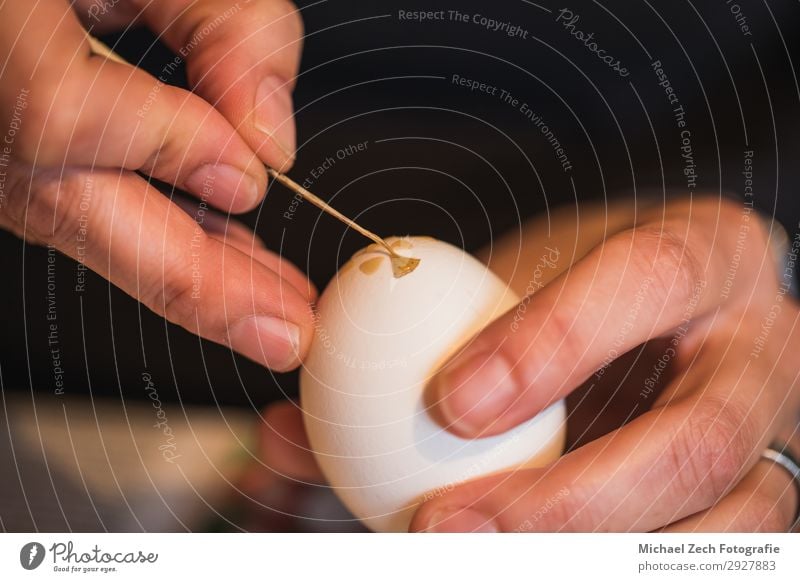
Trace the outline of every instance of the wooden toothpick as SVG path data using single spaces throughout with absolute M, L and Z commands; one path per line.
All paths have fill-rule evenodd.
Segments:
M 351 228 L 385 248 L 390 256 L 394 276 L 398 278 L 410 273 L 419 265 L 421 259 L 401 256 L 382 238 L 353 221 L 332 207 L 324 201 L 282 173 L 268 166 L 266 171 L 271 177 L 319 208 L 344 223 Z M 133 66 L 98 39 L 87 32 L 86 36 L 92 52 L 115 62 Z M 270 135 L 270 139 L 289 157 L 294 157 L 287 153 L 279 142 Z
M 308 190 L 284 174 L 267 166 L 267 173 L 271 177 L 325 212 L 341 221 L 351 228 L 385 248 L 390 255 L 394 275 L 398 278 L 410 273 L 418 266 L 421 259 L 401 256 L 382 238 L 358 224 L 344 215 Z

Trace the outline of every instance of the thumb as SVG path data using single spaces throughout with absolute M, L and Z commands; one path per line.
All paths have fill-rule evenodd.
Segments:
M 642 342 L 670 333 L 719 306 L 720 297 L 704 290 L 722 288 L 730 254 L 735 246 L 737 221 L 730 215 L 738 209 L 712 202 L 695 202 L 695 214 L 679 212 L 662 221 L 650 222 L 612 236 L 566 272 L 480 333 L 463 352 L 446 365 L 429 386 L 429 399 L 450 430 L 465 437 L 487 436 L 504 432 L 570 393 L 593 373 Z M 757 280 L 749 264 L 742 263 L 742 280 Z M 711 217 L 723 224 L 716 232 L 706 227 Z

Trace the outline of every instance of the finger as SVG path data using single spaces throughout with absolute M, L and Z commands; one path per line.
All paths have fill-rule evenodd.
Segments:
M 712 354 L 724 352 L 719 345 L 706 348 L 698 356 L 696 370 L 676 380 L 676 385 L 686 384 L 690 390 L 679 398 L 672 396 L 665 406 L 648 411 L 626 425 L 562 457 L 547 468 L 525 470 L 468 483 L 421 507 L 411 524 L 416 530 L 469 531 L 477 528 L 510 531 L 650 531 L 709 508 L 727 494 L 758 459 L 779 424 L 787 423 L 797 404 L 795 380 L 773 374 L 789 361 L 748 362 L 739 350 L 731 350 L 721 359 Z M 790 386 L 789 392 L 768 388 L 775 385 Z
M 720 296 L 705 289 L 721 289 L 729 264 L 730 251 L 735 248 L 737 231 L 731 213 L 740 219 L 741 210 L 710 201 L 676 209 L 669 215 L 611 237 L 565 273 L 485 329 L 439 373 L 428 388 L 436 412 L 451 431 L 463 437 L 487 436 L 504 432 L 571 392 L 604 364 L 649 339 L 668 334 L 689 320 L 701 317 L 719 305 Z M 749 258 L 741 261 L 739 277 L 753 286 L 760 276 L 775 277 L 772 270 L 765 275 L 754 272 Z M 541 261 L 549 265 L 562 260 L 557 249 L 550 249 Z M 761 232 L 753 227 L 750 240 L 756 249 Z M 718 220 L 726 225 L 715 232 L 707 226 Z
M 138 176 L 130 172 L 65 170 L 61 171 L 36 171 L 29 184 L 18 175 L 12 178 L 15 190 L 8 196 L 4 213 L 0 216 L 5 226 L 26 237 L 53 244 L 57 249 L 79 260 L 167 319 L 207 339 L 230 346 L 236 351 L 268 367 L 282 371 L 296 367 L 308 348 L 313 330 L 311 311 L 305 297 L 264 265 L 232 247 L 211 238 L 188 216 Z
M 212 205 L 226 210 L 241 211 L 254 207 L 265 193 L 266 175 L 262 164 L 226 119 L 203 99 L 189 92 L 165 84 L 140 69 L 89 54 L 90 48 L 83 29 L 67 3 L 60 0 L 44 0 L 36 4 L 13 0 L 10 6 L 4 6 L 0 27 L 0 49 L 10 56 L 12 66 L 4 77 L 3 95 L 17 96 L 22 90 L 27 94 L 25 118 L 15 142 L 15 155 L 24 161 L 41 166 L 79 165 L 135 169 L 193 193 Z
M 230 0 L 154 0 L 143 5 L 143 19 L 152 29 L 161 35 L 172 50 L 186 58 L 188 79 L 194 90 L 221 111 L 265 163 L 284 171 L 292 165 L 296 144 L 292 92 L 299 65 L 302 46 L 303 28 L 299 12 L 288 0 L 255 0 L 245 3 L 235 3 Z
M 250 254 L 256 249 L 262 249 L 266 248 L 263 240 L 247 227 L 237 220 L 232 218 L 228 215 L 203 207 L 194 200 L 177 195 L 172 197 L 172 201 L 197 222 L 209 236 L 226 243 L 243 252 Z
M 212 222 L 224 222 L 228 225 L 221 230 L 207 230 L 209 236 L 227 244 L 249 255 L 276 273 L 285 281 L 292 286 L 305 297 L 308 302 L 312 302 L 316 300 L 318 293 L 312 282 L 304 275 L 300 269 L 289 261 L 265 247 L 260 238 L 243 226 L 220 216 L 215 216 Z
M 243 252 L 251 256 L 276 273 L 285 281 L 306 297 L 309 302 L 316 300 L 318 293 L 316 288 L 310 280 L 303 274 L 301 270 L 289 261 L 268 249 L 261 238 L 244 225 L 228 216 L 213 211 L 200 208 L 196 203 L 176 195 L 172 200 L 199 224 L 209 236 Z
M 122 29 L 134 22 L 139 10 L 130 2 L 87 0 L 73 0 L 73 8 L 77 16 L 86 28 L 96 34 L 100 34 Z
M 260 430 L 262 450 L 262 460 L 267 467 L 287 478 L 304 482 L 319 483 L 323 482 L 323 476 L 313 455 L 303 424 L 301 410 L 296 402 L 280 402 L 270 405 L 265 412 Z
M 709 509 L 683 519 L 664 528 L 663 532 L 787 532 L 793 524 L 799 502 L 797 488 L 788 472 L 771 461 L 763 460 L 755 465 L 752 469 L 733 490 L 718 503 Z
M 307 302 L 314 302 L 318 295 L 318 291 L 314 285 L 303 273 L 299 268 L 289 261 L 269 249 L 262 247 L 258 247 L 250 254 L 255 259 L 271 270 L 295 288 L 300 293 L 304 296 Z

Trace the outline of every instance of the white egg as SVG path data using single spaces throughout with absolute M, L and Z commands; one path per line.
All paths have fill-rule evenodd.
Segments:
M 406 531 L 419 503 L 452 489 L 458 483 L 503 470 L 544 465 L 562 454 L 565 435 L 565 407 L 563 401 L 554 404 L 534 418 L 502 435 L 479 439 L 462 439 L 446 431 L 427 411 L 424 387 L 439 367 L 478 331 L 519 302 L 519 298 L 479 261 L 452 245 L 425 237 L 389 238 L 397 253 L 422 259 L 414 272 L 395 279 L 387 252 L 375 244 L 355 254 L 330 283 L 319 300 L 315 337 L 300 376 L 301 402 L 310 443 L 325 477 L 349 510 L 373 531 Z

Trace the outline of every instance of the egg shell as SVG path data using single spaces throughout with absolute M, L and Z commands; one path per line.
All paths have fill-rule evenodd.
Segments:
M 501 435 L 478 439 L 463 439 L 448 432 L 428 413 L 424 387 L 440 366 L 482 328 L 518 303 L 520 299 L 478 260 L 450 244 L 425 237 L 389 238 L 397 253 L 422 259 L 415 271 L 398 279 L 393 276 L 388 253 L 375 244 L 355 254 L 329 284 L 318 301 L 315 337 L 300 376 L 301 403 L 306 431 L 322 472 L 348 509 L 373 531 L 406 531 L 416 508 L 421 502 L 452 489 L 457 483 L 500 471 L 547 464 L 562 453 L 565 435 L 565 407 L 563 401 L 556 402 L 534 418 Z

